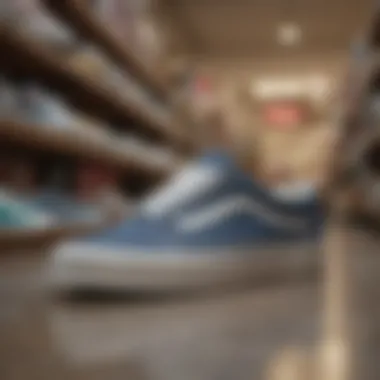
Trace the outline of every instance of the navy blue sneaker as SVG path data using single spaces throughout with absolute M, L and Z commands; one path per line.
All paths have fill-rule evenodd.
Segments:
M 56 285 L 66 288 L 94 288 L 113 290 L 158 290 L 187 288 L 245 280 L 269 273 L 303 269 L 317 263 L 317 255 L 309 251 L 317 248 L 316 240 L 322 225 L 323 216 L 314 191 L 306 188 L 282 191 L 283 194 L 274 194 L 242 172 L 230 157 L 220 152 L 212 152 L 185 167 L 164 186 L 142 201 L 136 216 L 100 234 L 78 241 L 61 243 L 56 249 L 51 260 L 52 279 Z

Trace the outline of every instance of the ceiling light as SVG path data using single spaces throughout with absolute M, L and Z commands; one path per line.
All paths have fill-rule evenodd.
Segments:
M 293 46 L 297 44 L 301 41 L 302 36 L 302 32 L 299 26 L 295 24 L 291 23 L 287 23 L 279 26 L 277 30 L 277 39 L 278 43 L 284 46 Z
M 286 78 L 288 79 L 280 78 L 272 78 L 268 79 L 265 79 L 253 82 L 251 90 L 254 95 L 260 98 L 270 98 L 278 96 L 295 96 L 302 92 L 303 87 L 303 83 L 297 78 Z
M 252 82 L 250 90 L 253 96 L 262 99 L 274 98 L 279 96 L 288 97 L 301 96 L 301 95 L 314 97 L 315 98 L 323 98 L 327 94 L 329 87 L 328 79 L 322 75 L 306 75 L 304 76 L 289 77 L 285 78 L 277 77 L 262 78 Z

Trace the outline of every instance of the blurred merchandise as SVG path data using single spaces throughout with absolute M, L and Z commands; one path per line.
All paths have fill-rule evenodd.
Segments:
M 56 95 L 51 92 L 36 85 L 32 84 L 23 86 L 20 88 L 19 97 L 19 111 L 17 114 L 18 120 L 24 122 L 52 128 L 73 128 L 75 121 L 75 117 L 67 104 Z
M 43 211 L 24 202 L 20 199 L 11 196 L 3 190 L 0 190 L 0 228 L 4 230 L 9 229 L 29 229 L 51 227 L 55 219 L 52 215 Z
M 55 94 L 41 87 L 34 83 L 17 84 L 13 84 L 3 78 L 0 87 L 1 98 L 0 105 L 0 118 L 16 121 L 54 128 L 72 128 L 75 121 L 73 113 L 67 104 Z
M 27 34 L 33 38 L 39 39 L 51 43 L 70 43 L 74 42 L 74 36 L 70 30 L 47 12 L 41 0 L 2 0 L 0 3 L 0 17 L 2 22 L 10 23 L 10 25 L 23 33 Z
M 80 201 L 73 196 L 64 191 L 58 190 L 45 190 L 27 198 L 27 203 L 53 216 L 61 224 L 84 223 L 86 222 L 91 223 L 100 223 L 105 220 L 105 216 L 100 208 L 96 203 Z
M 5 120 L 17 121 L 26 124 L 32 124 L 37 127 L 66 129 L 73 133 L 87 137 L 88 139 L 97 141 L 103 143 L 107 140 L 112 141 L 113 133 L 109 128 L 98 121 L 74 109 L 56 94 L 36 84 L 28 83 L 22 85 L 18 84 L 12 84 L 8 81 L 3 80 L 0 84 L 0 93 L 2 96 L 0 103 L 0 117 Z
M 8 160 L 8 170 L 2 182 L 2 187 L 8 194 L 12 194 L 12 198 L 14 202 L 41 213 L 52 216 L 55 221 L 62 223 L 103 220 L 103 214 L 92 204 L 78 201 L 69 191 L 70 187 L 71 173 L 72 168 L 68 165 L 59 164 L 51 165 L 44 170 L 44 179 L 37 183 L 37 168 L 35 163 L 25 160 L 13 158 L 13 160 Z M 38 173 L 41 177 L 41 169 Z

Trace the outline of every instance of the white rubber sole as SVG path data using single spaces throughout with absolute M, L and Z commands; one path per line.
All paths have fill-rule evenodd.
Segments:
M 224 252 L 188 252 L 174 251 L 169 253 L 151 252 L 132 252 L 127 249 L 119 249 L 112 247 L 107 249 L 98 245 L 71 243 L 61 244 L 56 248 L 48 265 L 48 279 L 51 286 L 61 290 L 92 289 L 125 291 L 130 290 L 172 290 L 194 288 L 240 282 L 260 277 L 264 278 L 273 275 L 290 275 L 300 273 L 306 273 L 309 269 L 317 268 L 318 258 L 316 244 L 305 244 L 250 250 L 235 249 Z

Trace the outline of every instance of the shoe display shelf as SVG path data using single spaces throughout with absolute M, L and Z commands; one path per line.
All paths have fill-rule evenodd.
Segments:
M 169 175 L 193 150 L 191 140 L 176 121 L 175 113 L 170 104 L 165 84 L 149 71 L 139 59 L 119 42 L 83 3 L 66 1 L 59 4 L 55 2 L 41 1 L 42 6 L 53 12 L 49 15 L 53 20 L 55 15 L 73 32 L 79 35 L 82 41 L 89 42 L 97 47 L 124 72 L 138 82 L 142 91 L 147 91 L 149 99 L 157 99 L 156 106 L 151 102 L 134 101 L 132 96 L 122 96 L 109 85 L 102 77 L 85 75 L 73 68 L 53 44 L 48 44 L 28 33 L 19 30 L 19 25 L 8 22 L 0 21 L 0 52 L 4 58 L 0 65 L 0 72 L 7 82 L 33 82 L 56 93 L 71 107 L 101 123 L 106 132 L 104 136 L 94 138 L 75 126 L 71 128 L 37 123 L 33 120 L 13 118 L 12 113 L 0 112 L 0 141 L 3 145 L 8 143 L 29 149 L 67 156 L 80 160 L 96 162 L 106 167 L 115 168 L 122 173 L 134 172 L 149 183 L 153 183 Z M 119 218 L 111 211 L 102 221 L 98 221 L 66 225 L 53 225 L 41 228 L 21 228 L 0 230 L 0 249 L 5 246 L 10 247 L 22 245 L 47 244 L 58 239 L 84 234 L 107 227 Z M 164 108 L 165 117 L 158 117 L 160 108 Z

